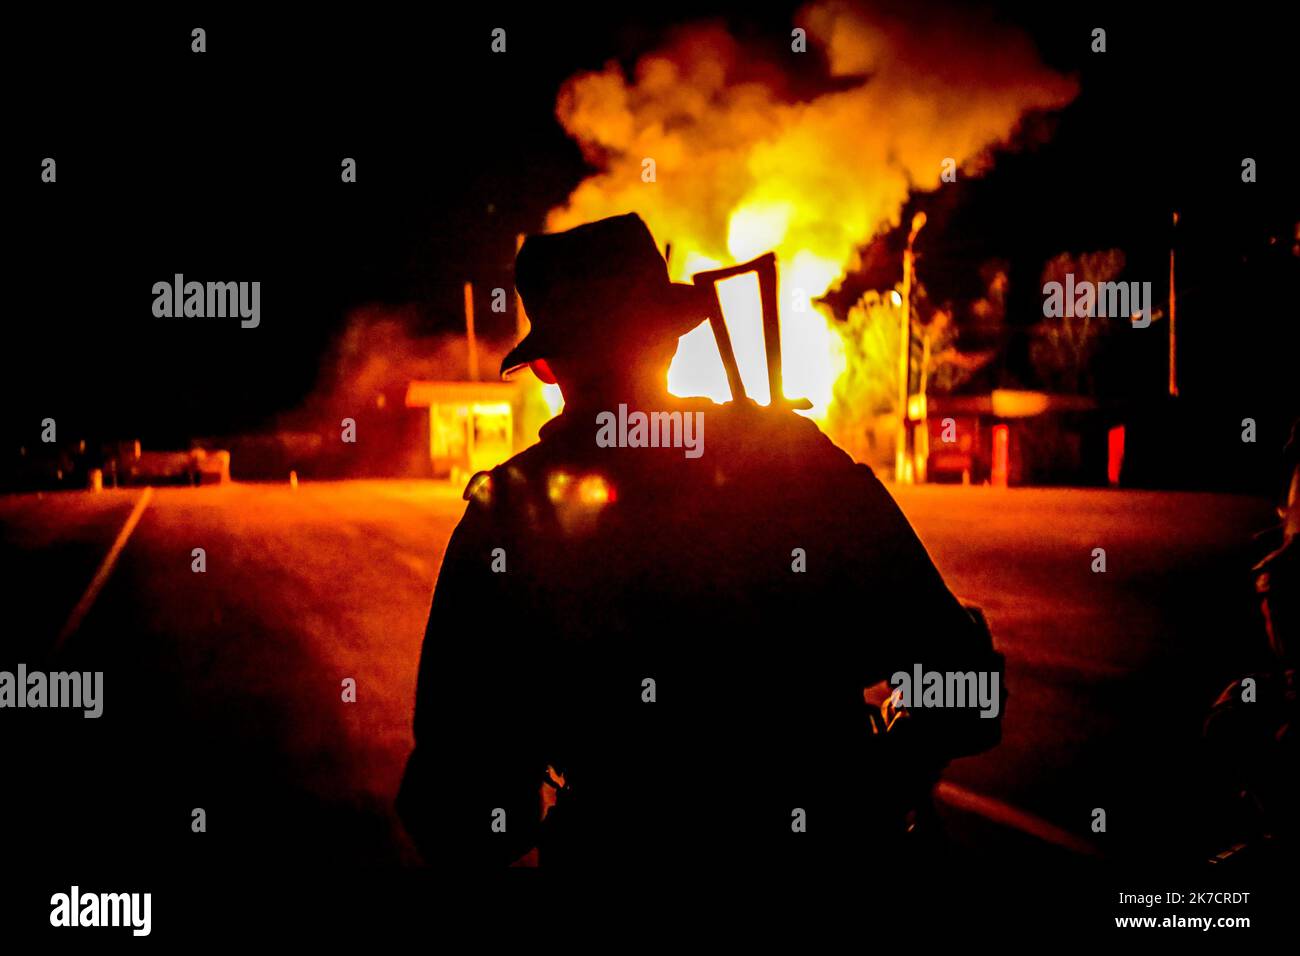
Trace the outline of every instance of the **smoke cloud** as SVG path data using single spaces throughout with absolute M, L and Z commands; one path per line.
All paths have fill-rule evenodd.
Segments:
M 828 0 L 802 7 L 791 24 L 806 31 L 807 50 L 762 59 L 714 23 L 680 29 L 663 49 L 641 57 L 629 78 L 617 63 L 569 79 L 558 96 L 557 117 L 596 169 L 547 220 L 552 230 L 631 210 L 640 211 L 659 241 L 674 243 L 673 277 L 682 278 L 691 265 L 680 251 L 726 263 L 776 248 L 786 264 L 802 254 L 824 264 L 811 284 L 826 286 L 851 265 L 855 250 L 878 232 L 896 224 L 910 192 L 936 189 L 947 157 L 967 176 L 984 169 L 991 147 L 1008 144 L 1025 112 L 1061 108 L 1077 95 L 1076 81 L 1045 68 L 1027 36 L 984 15 L 946 9 L 890 8 L 845 0 Z M 655 182 L 643 182 L 644 159 L 655 162 Z

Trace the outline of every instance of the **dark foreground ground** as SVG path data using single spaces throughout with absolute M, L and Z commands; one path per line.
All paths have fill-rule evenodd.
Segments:
M 435 483 L 355 482 L 158 489 L 140 507 L 143 489 L 0 498 L 0 543 L 6 558 L 1 666 L 106 671 L 105 714 L 98 721 L 50 711 L 0 713 L 9 740 L 3 786 L 9 862 L 25 859 L 63 889 L 80 874 L 221 872 L 357 873 L 418 860 L 391 808 L 406 756 L 417 662 L 431 590 L 449 534 L 464 507 L 457 490 Z M 940 810 L 957 859 L 986 879 L 1031 880 L 1034 867 L 1052 866 L 1087 875 L 1100 860 L 1126 867 L 1192 865 L 1227 839 L 1211 773 L 1200 752 L 1199 728 L 1208 704 L 1229 679 L 1259 661 L 1262 639 L 1247 572 L 1255 553 L 1249 536 L 1271 520 L 1267 501 L 1205 494 L 921 487 L 897 490 L 897 497 L 957 594 L 984 607 L 1007 662 L 1010 693 L 1004 743 L 994 752 L 955 763 L 940 794 Z M 139 520 L 85 616 L 56 651 L 59 634 L 135 510 Z M 1125 912 L 1099 891 L 1091 905 L 1100 918 Z M 192 810 L 206 810 L 207 833 L 191 833 Z M 207 572 L 191 571 L 193 548 L 206 549 Z M 1106 833 L 1090 830 L 1095 807 L 1107 811 Z M 356 679 L 356 703 L 341 701 L 343 679 Z M 1092 572 L 1094 548 L 1105 548 L 1107 572 Z

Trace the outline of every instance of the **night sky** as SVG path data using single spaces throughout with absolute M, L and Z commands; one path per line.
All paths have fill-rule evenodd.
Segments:
M 184 445 L 190 437 L 257 428 L 302 402 L 349 310 L 368 303 L 415 304 L 426 332 L 459 329 L 461 282 L 508 287 L 515 234 L 535 230 L 586 173 L 581 154 L 554 121 L 555 95 L 566 77 L 617 57 L 626 65 L 659 44 L 673 23 L 721 15 L 736 35 L 773 56 L 788 48 L 793 5 L 656 4 L 394 16 L 321 11 L 282 21 L 220 13 L 74 17 L 62 13 L 12 24 L 5 218 L 10 235 L 1 427 L 6 446 L 36 442 L 42 417 L 53 416 L 64 435 Z M 989 175 L 913 201 L 931 215 L 922 240 L 920 274 L 933 295 L 969 297 L 981 263 L 996 256 L 1011 263 L 1010 323 L 1021 328 L 1041 315 L 1041 264 L 1058 252 L 1123 247 L 1132 275 L 1151 277 L 1162 301 L 1173 208 L 1180 210 L 1179 260 L 1184 389 L 1190 400 L 1266 408 L 1276 417 L 1299 411 L 1293 365 L 1297 342 L 1297 163 L 1288 141 L 1294 124 L 1293 33 L 1260 7 L 1202 15 L 1186 4 L 1161 14 L 1091 4 L 1064 15 L 1039 5 L 994 8 L 1031 35 L 1048 66 L 1080 76 L 1077 102 L 1036 126 L 1041 142 L 1000 158 Z M 153 318 L 151 285 L 178 272 L 199 280 L 261 280 L 262 327 L 244 331 L 236 321 L 167 321 Z M 1032 384 L 1021 339 L 998 360 L 999 384 Z M 513 319 L 489 313 L 479 308 L 484 335 L 507 334 Z M 1145 397 L 1125 367 L 1113 371 L 1115 393 Z M 359 183 L 340 184 L 338 163 L 346 155 L 358 160 Z M 509 55 L 489 52 L 492 27 L 508 28 Z M 1107 27 L 1108 53 L 1088 51 L 1093 26 Z M 208 53 L 190 53 L 190 29 L 208 30 Z M 1241 159 L 1257 159 L 1259 183 L 1241 183 Z M 58 183 L 39 182 L 45 155 L 58 161 Z M 848 280 L 851 289 L 893 280 L 866 273 Z M 809 89 L 823 82 L 809 56 Z M 901 248 L 898 233 L 878 241 Z

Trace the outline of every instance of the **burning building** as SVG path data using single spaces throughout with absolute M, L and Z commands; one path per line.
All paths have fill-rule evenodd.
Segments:
M 807 414 L 850 450 L 859 436 L 836 433 L 835 421 L 857 421 L 856 415 L 832 415 L 834 407 L 860 401 L 848 385 L 888 371 L 850 368 L 863 351 L 846 346 L 844 325 L 823 300 L 856 267 L 859 250 L 874 237 L 897 227 L 910 196 L 941 187 L 945 168 L 972 177 L 987 167 L 994 149 L 1013 145 L 1020 121 L 1029 112 L 1059 109 L 1075 97 L 1076 82 L 1043 66 L 1027 37 L 1004 25 L 957 10 L 922 22 L 904 13 L 881 13 L 844 0 L 822 0 L 798 11 L 790 51 L 747 50 L 719 24 L 696 25 L 677 32 L 664 48 L 640 58 L 629 77 L 617 63 L 572 77 L 560 91 L 556 115 L 596 169 L 548 219 L 548 229 L 556 230 L 636 209 L 671 252 L 669 271 L 676 282 L 775 250 L 780 266 L 779 303 L 786 398 L 810 400 Z M 668 377 L 670 392 L 727 401 L 731 394 L 712 333 L 705 324 L 683 337 Z M 718 287 L 729 326 L 758 328 L 759 300 L 752 276 L 739 276 Z M 733 335 L 737 362 L 742 368 L 762 365 L 761 337 Z

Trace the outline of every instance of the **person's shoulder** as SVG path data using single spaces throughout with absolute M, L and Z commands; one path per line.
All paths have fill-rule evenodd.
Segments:
M 715 429 L 730 448 L 740 454 L 763 461 L 774 467 L 784 464 L 808 472 L 860 468 L 847 453 L 832 441 L 815 420 L 787 408 L 779 409 L 725 405 L 715 407 L 714 421 Z
M 511 490 L 517 491 L 536 479 L 536 456 L 524 457 L 527 452 L 522 452 L 492 469 L 477 472 L 470 478 L 465 487 L 462 496 L 472 507 L 485 508 L 502 506 L 506 501 Z
M 549 430 L 544 428 L 541 439 L 493 468 L 475 473 L 464 487 L 463 498 L 474 506 L 496 508 L 504 507 L 525 497 L 528 490 L 545 486 L 548 477 L 570 457 L 567 429 Z M 553 419 L 550 424 L 564 424 Z
M 815 462 L 821 466 L 847 470 L 863 475 L 874 474 L 868 465 L 855 461 L 851 455 L 832 440 L 819 423 L 810 417 L 788 410 L 780 413 L 780 426 L 800 453 L 806 454 L 811 462 Z

